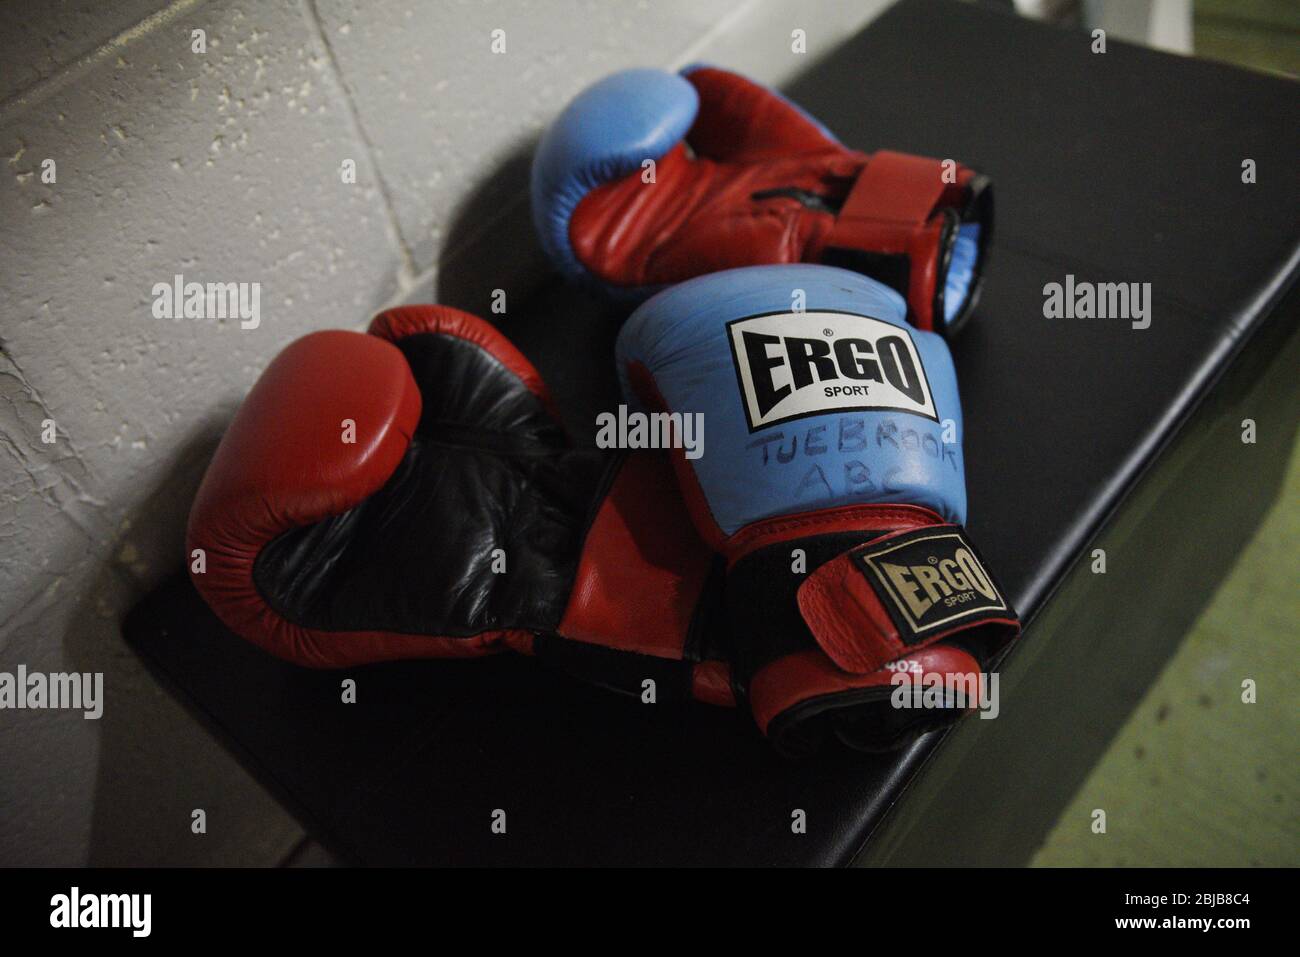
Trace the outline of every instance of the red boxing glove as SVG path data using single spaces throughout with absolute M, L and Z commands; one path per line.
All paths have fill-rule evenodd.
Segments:
M 641 298 L 668 284 L 737 266 L 786 263 L 821 263 L 854 269 L 889 285 L 905 297 L 913 324 L 949 335 L 969 316 L 977 300 L 992 227 L 992 194 L 988 179 L 957 163 L 886 151 L 867 154 L 843 147 L 824 126 L 775 92 L 725 70 L 698 66 L 678 75 L 656 70 L 632 70 L 610 76 L 579 95 L 545 134 L 535 157 L 532 181 L 534 219 L 544 248 L 565 274 L 618 295 Z
M 203 551 L 203 571 L 190 570 L 197 590 L 230 629 L 281 658 L 312 667 L 340 667 L 403 658 L 470 657 L 510 650 L 545 658 L 563 670 L 615 690 L 643 696 L 653 679 L 656 701 L 679 696 L 732 705 L 729 667 L 708 643 L 714 634 L 705 587 L 712 573 L 712 557 L 690 526 L 666 456 L 658 451 L 628 455 L 570 448 L 542 381 L 529 362 L 489 323 L 450 308 L 419 306 L 389 310 L 375 318 L 368 335 L 343 331 L 316 332 L 292 344 L 277 357 L 248 396 L 217 450 L 190 514 L 187 549 Z

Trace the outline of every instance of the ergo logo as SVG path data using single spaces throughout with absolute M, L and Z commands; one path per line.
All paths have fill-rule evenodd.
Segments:
M 951 557 L 940 560 L 933 564 L 902 565 L 881 561 L 880 566 L 898 593 L 904 600 L 914 618 L 920 620 L 940 601 L 951 604 L 969 600 L 972 592 L 977 592 L 992 601 L 999 601 L 999 595 L 972 554 L 964 548 L 958 548 Z
M 939 421 L 918 351 L 908 329 L 872 317 L 843 312 L 811 311 L 799 313 L 787 312 L 747 317 L 728 323 L 728 336 L 750 431 L 810 415 L 849 410 L 891 410 L 911 412 Z
M 997 587 L 959 528 L 929 527 L 890 536 L 855 551 L 854 558 L 898 627 L 900 640 L 909 645 L 927 634 L 966 621 L 1009 616 L 1009 608 Z

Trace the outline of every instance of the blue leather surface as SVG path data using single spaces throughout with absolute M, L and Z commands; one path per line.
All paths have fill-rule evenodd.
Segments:
M 967 298 L 978 259 L 979 249 L 980 223 L 967 223 L 960 226 L 954 243 L 948 272 L 945 278 L 944 323 L 950 323 L 960 310 Z
M 577 204 L 594 188 L 639 170 L 644 159 L 659 159 L 685 137 L 695 119 L 700 101 L 694 87 L 679 75 L 656 69 L 633 69 L 612 74 L 579 94 L 545 133 L 533 158 L 531 192 L 533 220 L 544 250 L 568 279 L 580 281 L 592 278 L 573 253 L 569 238 L 569 223 Z
M 670 412 L 704 412 L 703 456 L 691 461 L 717 526 L 728 536 L 758 519 L 863 502 L 915 504 L 931 508 L 950 521 L 965 523 L 966 511 L 961 414 L 953 365 L 947 346 L 937 334 L 912 329 L 906 322 L 906 307 L 899 294 L 872 279 L 838 268 L 800 264 L 750 267 L 702 276 L 662 291 L 638 308 L 621 331 L 615 351 L 624 395 L 636 405 L 626 372 L 629 363 L 639 362 L 651 373 Z M 939 422 L 914 413 L 893 411 L 837 411 L 781 422 L 750 432 L 726 324 L 735 319 L 790 311 L 793 289 L 805 290 L 807 311 L 849 312 L 881 319 L 909 333 L 922 361 Z M 942 444 L 943 421 L 952 420 L 955 442 Z

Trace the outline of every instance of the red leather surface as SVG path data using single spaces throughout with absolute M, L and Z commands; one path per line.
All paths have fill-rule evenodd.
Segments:
M 941 161 L 885 150 L 874 153 L 871 162 L 859 177 L 840 211 L 841 225 L 864 219 L 887 223 L 914 225 L 923 223 L 928 219 L 944 189 Z
M 676 283 L 704 273 L 749 265 L 811 261 L 811 250 L 820 253 L 824 237 L 834 225 L 833 213 L 809 208 L 791 196 L 752 200 L 753 193 L 776 189 L 800 189 L 835 198 L 844 197 L 867 158 L 837 146 L 810 153 L 758 162 L 717 160 L 701 155 L 691 160 L 679 145 L 658 162 L 655 182 L 643 183 L 639 173 L 594 189 L 577 205 L 570 223 L 570 239 L 579 260 L 600 280 L 619 287 Z
M 692 465 L 685 457 L 685 450 L 679 446 L 668 452 L 686 512 L 694 524 L 695 529 L 712 550 L 725 553 L 727 538 L 714 520 L 709 504 Z M 643 406 L 652 410 L 666 410 L 667 406 L 649 370 L 641 362 L 631 362 L 626 368 L 629 384 Z
M 207 571 L 191 575 L 196 587 L 229 628 L 281 657 L 316 667 L 334 667 L 384 659 L 443 653 L 480 654 L 487 650 L 482 643 L 457 641 L 439 649 L 435 638 L 377 633 L 318 633 L 284 620 L 266 604 L 252 580 L 253 564 L 262 547 L 282 532 L 348 510 L 380 488 L 400 462 L 421 413 L 421 398 L 402 355 L 387 342 L 352 331 L 317 332 L 291 344 L 272 362 L 247 397 L 222 440 L 198 492 L 188 523 L 187 552 L 204 549 Z M 356 444 L 341 441 L 344 419 L 356 422 Z
M 559 628 L 560 635 L 608 647 L 677 660 L 683 657 L 683 646 L 710 567 L 712 552 L 693 530 L 666 453 L 644 450 L 627 456 L 593 522 L 586 539 L 569 604 Z
M 843 151 L 842 146 L 824 135 L 818 125 L 789 103 L 766 88 L 727 70 L 705 67 L 691 71 L 686 78 L 695 88 L 699 97 L 699 110 L 688 138 L 697 155 L 723 161 L 758 162 L 834 148 Z
M 958 205 L 974 172 L 958 166 L 956 184 L 943 184 L 941 161 L 887 151 L 872 156 L 847 149 L 824 136 L 813 121 L 772 92 L 728 71 L 704 68 L 687 75 L 700 95 L 700 110 L 687 138 L 693 157 L 679 144 L 658 161 L 653 183 L 643 183 L 640 171 L 591 191 L 577 206 L 570 221 L 570 240 L 578 258 L 600 281 L 620 287 L 675 283 L 708 272 L 755 264 L 818 262 L 829 245 L 913 257 L 907 298 L 916 324 L 932 329 L 942 219 L 935 212 L 938 203 Z M 805 191 L 845 205 L 839 214 L 811 207 L 788 195 L 754 199 L 754 194 L 776 189 Z
M 865 674 L 850 673 L 838 668 L 827 656 L 814 649 L 775 660 L 758 671 L 750 682 L 749 697 L 756 723 L 765 734 L 772 720 L 796 704 L 817 697 L 872 687 L 888 688 L 897 671 L 881 668 Z M 926 673 L 978 675 L 982 672 L 977 661 L 965 651 L 951 645 L 935 645 L 918 650 L 906 656 L 906 661 L 915 663 L 920 672 L 908 672 L 913 682 L 919 681 Z
M 909 648 L 899 638 L 897 629 L 877 595 L 861 572 L 853 563 L 847 552 L 813 571 L 798 589 L 798 602 L 802 616 L 820 646 L 837 666 L 851 673 L 869 673 L 906 654 Z M 938 639 L 937 635 L 924 643 L 929 644 Z

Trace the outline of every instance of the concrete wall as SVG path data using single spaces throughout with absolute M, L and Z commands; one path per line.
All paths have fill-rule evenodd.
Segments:
M 638 0 L 358 3 L 351 0 L 116 0 L 64 0 L 7 10 L 0 38 L 0 462 L 0 670 L 104 672 L 104 718 L 86 721 L 78 711 L 0 711 L 0 864 L 274 863 L 302 840 L 301 830 L 151 678 L 120 639 L 120 618 L 154 583 L 181 567 L 183 522 L 202 470 L 233 410 L 267 361 L 288 342 L 315 328 L 362 325 L 377 308 L 434 287 L 456 304 L 485 311 L 490 288 L 523 295 L 543 268 L 527 222 L 526 181 L 528 151 L 546 122 L 584 85 L 610 71 L 632 65 L 676 66 L 702 58 L 781 83 L 887 7 L 887 0 Z M 178 274 L 196 282 L 260 282 L 261 324 L 245 330 L 237 320 L 155 319 L 152 289 Z M 208 812 L 207 834 L 189 832 L 193 808 Z M 807 53 L 791 52 L 791 31 L 806 30 Z M 505 53 L 492 53 L 492 32 L 505 30 Z M 355 184 L 341 181 L 344 161 L 355 162 Z M 194 30 L 204 30 L 206 51 L 194 51 Z

